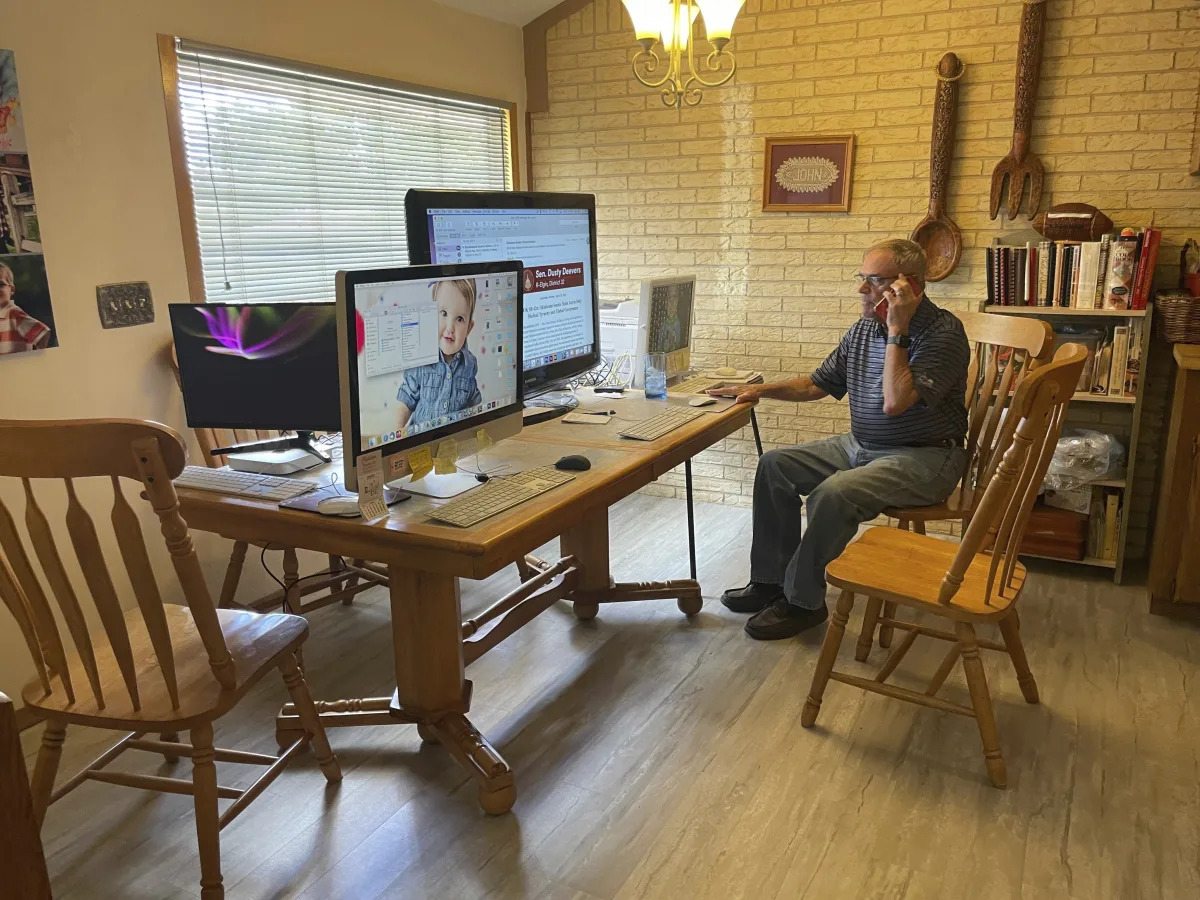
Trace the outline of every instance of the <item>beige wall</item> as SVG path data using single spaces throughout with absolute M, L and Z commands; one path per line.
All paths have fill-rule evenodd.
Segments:
M 990 170 L 1010 147 L 1015 49 L 1022 5 L 1016 0 L 747 0 L 731 43 L 740 67 L 732 85 L 707 91 L 698 108 L 671 111 L 631 76 L 632 28 L 619 0 L 597 0 L 548 34 L 551 110 L 533 117 L 532 166 L 535 189 L 595 191 L 599 206 L 601 283 L 605 298 L 638 297 L 638 279 L 676 271 L 694 271 L 700 277 L 695 361 L 762 369 L 770 380 L 811 371 L 833 347 L 860 308 L 850 279 L 872 240 L 909 233 L 926 211 L 935 64 L 952 49 L 966 62 L 948 210 L 963 230 L 964 254 L 957 272 L 928 291 L 934 301 L 958 310 L 972 307 L 984 298 L 984 246 L 1013 224 L 988 220 Z M 1034 145 L 1048 169 L 1045 204 L 1090 201 L 1120 225 L 1146 225 L 1153 213 L 1166 232 L 1161 260 L 1171 265 L 1185 236 L 1200 233 L 1200 179 L 1187 174 L 1197 100 L 1200 15 L 1193 0 L 1051 0 Z M 763 136 L 854 132 L 857 137 L 851 213 L 784 214 L 761 212 Z M 748 432 L 705 455 L 695 467 L 700 498 L 749 505 L 755 457 Z M 787 444 L 847 430 L 847 406 L 828 400 L 816 404 L 763 406 L 759 416 L 767 443 Z M 1161 371 L 1145 416 L 1144 471 L 1136 490 L 1131 547 L 1143 545 L 1163 406 Z M 1076 404 L 1071 418 L 1128 433 L 1129 411 Z M 674 494 L 679 482 L 665 479 L 656 490 Z M 1165 265 L 1159 272 L 1160 284 L 1175 276 Z
M 60 348 L 0 361 L 0 418 L 142 416 L 184 428 L 181 405 L 160 353 L 170 337 L 165 304 L 188 299 L 177 208 L 168 148 L 156 37 L 160 33 L 516 102 L 525 105 L 521 31 L 421 0 L 169 0 L 40 0 L 4 4 L 0 45 L 15 51 Z M 141 279 L 151 283 L 157 311 L 154 325 L 102 332 L 95 307 L 95 284 Z M 7 613 L 0 613 L 0 690 L 17 694 L 29 670 L 23 646 Z M 228 551 L 228 543 L 214 538 L 199 542 L 214 591 Z M 268 589 L 256 560 L 247 565 L 247 591 Z M 20 517 L 21 503 L 10 505 Z M 107 511 L 95 510 L 99 523 Z

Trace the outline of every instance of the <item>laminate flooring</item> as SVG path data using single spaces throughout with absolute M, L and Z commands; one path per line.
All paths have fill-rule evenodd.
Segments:
M 1010 780 L 1006 792 L 988 785 L 975 722 L 830 683 L 817 728 L 803 730 L 798 719 L 822 635 L 768 644 L 751 641 L 717 598 L 724 587 L 745 582 L 750 534 L 748 510 L 699 505 L 696 521 L 705 609 L 689 622 L 670 600 L 603 607 L 596 621 L 577 623 L 566 605 L 552 609 L 468 669 L 475 688 L 471 718 L 514 765 L 519 796 L 512 814 L 491 819 L 477 809 L 473 784 L 440 747 L 421 745 L 413 727 L 331 730 L 346 779 L 328 790 L 310 755 L 299 760 L 221 836 L 225 884 L 229 898 L 574 898 L 977 898 L 981 900 L 1200 897 L 1200 629 L 1150 616 L 1142 588 L 1114 586 L 1101 574 L 1051 564 L 1033 571 L 1022 605 L 1022 630 L 1043 703 L 1025 705 L 1005 656 L 984 653 Z M 56 898 L 198 898 L 199 874 L 190 799 L 88 783 L 51 808 L 43 832 Z M 379 590 L 314 614 L 304 658 L 317 697 L 380 695 L 392 690 L 387 597 Z M 629 580 L 687 576 L 683 503 L 635 495 L 612 510 L 614 575 Z M 269 677 L 216 728 L 220 746 L 273 751 L 272 716 L 285 697 L 282 683 Z M 106 746 L 103 732 L 69 730 L 60 777 L 66 777 Z M 921 638 L 896 677 L 899 683 L 924 684 L 942 654 L 937 643 Z M 464 614 L 480 609 L 517 582 L 512 567 L 483 583 L 463 583 Z M 188 766 L 130 752 L 118 767 L 186 775 Z M 855 672 L 851 649 L 865 603 L 858 601 L 839 664 Z M 222 784 L 246 785 L 253 771 L 219 765 Z M 959 669 L 945 688 L 948 699 L 969 703 Z M 24 735 L 28 752 L 36 750 L 36 729 Z

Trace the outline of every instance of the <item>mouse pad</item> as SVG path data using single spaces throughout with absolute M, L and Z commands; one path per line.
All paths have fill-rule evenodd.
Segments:
M 303 495 L 279 502 L 280 508 L 296 509 L 320 514 L 317 507 L 320 502 L 335 496 L 353 496 L 337 485 L 328 485 Z M 388 506 L 411 499 L 411 495 L 395 489 L 384 487 L 384 500 Z M 345 518 L 358 517 L 358 512 L 352 516 L 341 516 Z

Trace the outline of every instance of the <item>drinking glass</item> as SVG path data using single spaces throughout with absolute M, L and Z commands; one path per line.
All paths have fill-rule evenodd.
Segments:
M 665 353 L 647 353 L 645 357 L 644 370 L 645 394 L 646 398 L 661 398 L 666 396 L 667 378 L 666 370 L 667 362 Z

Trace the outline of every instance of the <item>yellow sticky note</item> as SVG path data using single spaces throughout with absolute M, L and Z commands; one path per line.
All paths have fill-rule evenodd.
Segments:
M 481 452 L 494 445 L 493 441 L 485 428 L 479 428 L 476 433 L 477 452 Z
M 431 471 L 433 467 L 433 463 L 430 451 L 428 447 L 421 447 L 408 454 L 407 461 L 412 474 L 412 481 L 417 481 L 421 479 Z
M 433 461 L 434 473 L 439 474 L 454 474 L 457 470 L 456 463 L 458 456 L 458 444 L 454 439 L 447 439 L 438 444 L 437 453 Z

